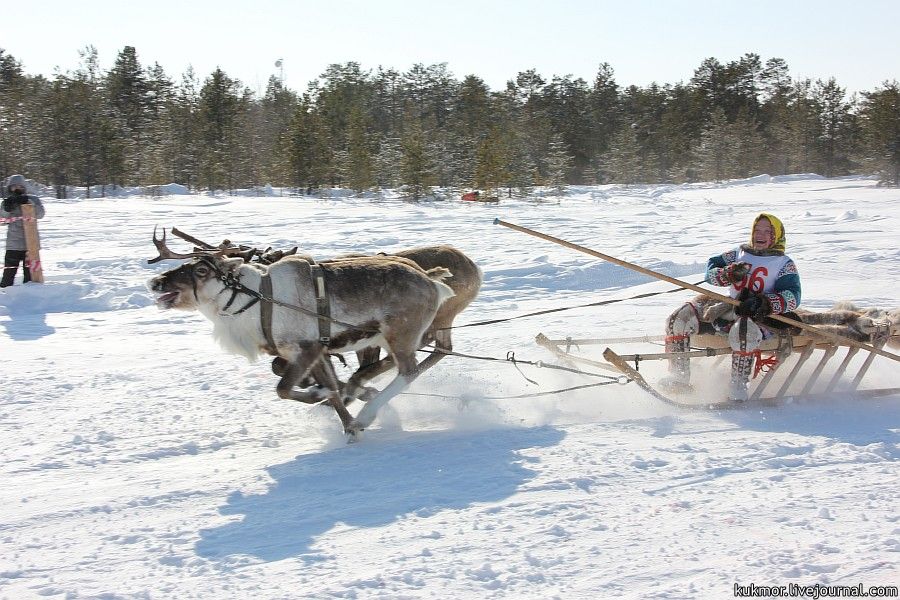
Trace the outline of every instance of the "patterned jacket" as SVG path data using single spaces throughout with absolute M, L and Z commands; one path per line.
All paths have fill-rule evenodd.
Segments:
M 795 310 L 801 303 L 801 286 L 799 274 L 795 263 L 785 254 L 786 240 L 783 226 L 780 220 L 770 214 L 762 213 L 754 221 L 754 226 L 759 219 L 766 218 L 772 223 L 776 240 L 770 248 L 760 251 L 754 250 L 751 244 L 743 244 L 738 248 L 710 258 L 707 264 L 706 281 L 713 285 L 728 287 L 731 297 L 736 298 L 744 288 L 748 288 L 751 292 L 764 294 L 770 302 L 773 314 L 782 314 Z M 740 283 L 734 284 L 727 278 L 724 270 L 726 266 L 736 262 L 745 262 L 751 265 L 749 272 Z

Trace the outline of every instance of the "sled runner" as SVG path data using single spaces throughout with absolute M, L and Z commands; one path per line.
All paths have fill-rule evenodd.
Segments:
M 862 380 L 872 365 L 875 355 L 859 356 L 859 348 L 815 336 L 781 331 L 774 337 L 762 342 L 754 359 L 754 377 L 748 402 L 765 405 L 776 405 L 792 399 L 826 398 L 838 393 L 843 396 L 874 397 L 900 393 L 900 387 L 859 389 Z M 695 335 L 691 337 L 691 350 L 687 352 L 654 352 L 651 344 L 663 345 L 664 335 L 626 338 L 594 339 L 552 339 L 539 333 L 535 341 L 565 362 L 622 373 L 654 397 L 668 404 L 685 408 L 733 408 L 743 406 L 747 403 L 729 401 L 713 402 L 691 401 L 691 389 L 669 390 L 649 382 L 640 369 L 643 362 L 664 361 L 681 356 L 691 360 L 717 363 L 732 353 L 728 338 L 720 335 Z M 900 342 L 900 325 L 881 322 L 870 336 L 869 343 L 880 350 L 887 341 Z M 617 353 L 609 344 L 622 346 L 639 344 L 649 350 L 642 353 Z M 584 347 L 605 347 L 600 359 L 583 356 Z M 726 383 L 727 373 L 724 367 L 717 377 Z

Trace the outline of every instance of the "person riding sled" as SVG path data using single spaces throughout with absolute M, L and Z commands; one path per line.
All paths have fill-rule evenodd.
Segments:
M 754 351 L 762 340 L 773 336 L 773 330 L 785 327 L 780 322 L 765 318 L 772 314 L 789 315 L 799 306 L 801 299 L 801 287 L 799 273 L 793 260 L 785 254 L 786 238 L 783 224 L 776 216 L 762 212 L 753 221 L 750 243 L 711 258 L 707 262 L 706 281 L 712 285 L 729 288 L 729 296 L 741 302 L 737 307 L 701 295 L 672 313 L 666 322 L 666 352 L 687 352 L 690 348 L 690 335 L 697 333 L 712 333 L 727 334 L 733 350 L 731 375 L 728 398 L 740 402 L 748 399 L 747 387 L 753 365 Z M 674 391 L 690 389 L 690 358 L 679 356 L 669 360 L 669 374 L 661 383 Z

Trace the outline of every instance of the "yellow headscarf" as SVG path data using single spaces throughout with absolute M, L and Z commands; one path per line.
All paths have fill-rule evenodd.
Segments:
M 766 250 L 779 251 L 783 253 L 786 251 L 786 237 L 783 224 L 778 218 L 773 215 L 766 213 L 760 213 L 754 220 L 751 229 L 751 233 L 750 246 L 752 247 L 753 243 L 752 234 L 755 227 L 758 221 L 764 218 L 768 220 L 773 227 L 775 240 L 774 243 Z

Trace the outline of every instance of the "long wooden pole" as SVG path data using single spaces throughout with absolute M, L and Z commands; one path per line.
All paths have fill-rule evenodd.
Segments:
M 675 278 L 654 271 L 640 266 L 564 240 L 527 228 L 497 219 L 493 223 L 539 238 L 546 240 L 607 261 L 654 278 L 665 281 L 684 288 L 689 289 L 737 307 L 740 302 L 732 298 Z M 900 362 L 900 355 L 895 354 L 855 340 L 826 331 L 779 314 L 772 314 L 768 317 L 844 345 L 856 347 L 891 359 Z
M 30 272 L 31 280 L 38 283 L 43 283 L 44 279 L 40 255 L 40 240 L 37 225 L 37 221 L 34 217 L 34 206 L 29 203 L 26 203 L 21 205 L 25 238 L 26 242 L 26 264 Z

